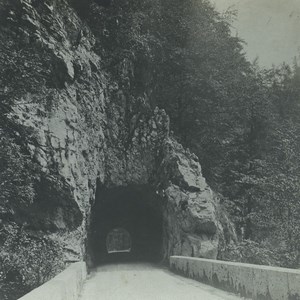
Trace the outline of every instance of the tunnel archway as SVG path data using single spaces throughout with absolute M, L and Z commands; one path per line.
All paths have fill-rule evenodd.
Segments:
M 89 239 L 90 254 L 94 265 L 101 263 L 117 261 L 132 261 L 136 260 L 143 261 L 159 261 L 162 256 L 162 203 L 161 199 L 149 185 L 136 185 L 125 187 L 109 188 L 97 187 L 95 203 L 92 210 Z

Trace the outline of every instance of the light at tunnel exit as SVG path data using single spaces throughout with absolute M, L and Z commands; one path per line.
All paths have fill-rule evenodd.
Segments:
M 114 253 L 131 252 L 131 246 L 132 242 L 131 241 L 131 237 L 129 233 L 126 229 L 122 228 L 116 228 L 114 229 L 108 233 L 106 240 L 106 245 L 107 253 L 109 254 Z

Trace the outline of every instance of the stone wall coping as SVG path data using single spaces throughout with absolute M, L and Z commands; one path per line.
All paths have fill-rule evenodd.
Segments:
M 87 270 L 85 262 L 76 262 L 67 267 L 66 269 L 49 281 L 20 298 L 18 299 L 21 300 L 76 300 L 78 299 L 84 282 L 87 276 Z
M 199 258 L 184 256 L 172 256 L 169 258 L 183 259 L 187 259 L 193 261 L 198 261 L 209 262 L 214 264 L 225 265 L 242 267 L 247 268 L 256 269 L 267 270 L 284 273 L 290 273 L 299 274 L 300 276 L 300 269 L 293 269 L 280 267 L 276 267 L 264 265 L 250 264 L 247 263 L 235 262 L 218 260 Z
M 237 294 L 245 299 L 262 300 L 300 300 L 300 270 L 262 265 L 258 265 L 235 262 L 198 258 L 183 256 L 170 256 L 170 266 L 171 270 L 182 275 L 223 290 Z

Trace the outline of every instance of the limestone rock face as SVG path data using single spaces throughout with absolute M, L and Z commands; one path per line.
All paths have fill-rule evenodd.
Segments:
M 196 156 L 192 154 L 174 141 L 168 139 L 164 146 L 163 160 L 160 169 L 160 179 L 164 186 L 164 196 L 166 200 L 166 204 L 164 212 L 164 232 L 165 236 L 164 243 L 165 253 L 167 256 L 174 255 L 180 255 L 198 257 L 217 258 L 219 238 L 221 234 L 218 221 L 216 217 L 216 210 L 215 206 L 218 205 L 213 193 L 202 176 L 200 165 Z
M 39 85 L 18 95 L 11 117 L 17 123 L 30 130 L 30 135 L 23 138 L 32 160 L 40 166 L 40 181 L 55 186 L 47 193 L 41 193 L 41 204 L 37 204 L 34 217 L 38 219 L 45 233 L 56 239 L 64 247 L 64 261 L 82 260 L 86 254 L 85 248 L 90 215 L 98 183 L 106 187 L 128 186 L 134 184 L 149 184 L 163 199 L 164 234 L 163 251 L 166 258 L 171 254 L 213 258 L 217 257 L 219 240 L 222 233 L 222 228 L 216 214 L 217 201 L 202 175 L 200 165 L 196 157 L 176 142 L 169 134 L 169 118 L 163 110 L 150 108 L 147 97 L 138 98 L 124 92 L 118 83 L 103 71 L 101 57 L 94 52 L 95 38 L 86 23 L 82 21 L 66 0 L 33 1 L 27 0 L 18 0 L 9 10 L 6 16 L 11 36 L 17 35 L 21 37 L 24 48 L 32 46 L 37 55 L 34 61 L 29 55 L 24 55 L 24 64 L 30 66 L 33 76 L 42 77 Z M 54 198 L 50 195 L 54 188 L 58 190 Z M 130 62 L 124 65 L 125 71 L 130 69 Z

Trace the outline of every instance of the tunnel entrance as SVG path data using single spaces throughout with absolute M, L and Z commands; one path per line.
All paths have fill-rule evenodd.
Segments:
M 95 203 L 92 210 L 89 238 L 89 251 L 93 266 L 106 262 L 123 261 L 149 261 L 153 262 L 161 260 L 162 256 L 162 201 L 150 186 L 142 185 L 140 186 L 133 186 L 113 188 L 109 188 L 97 187 Z

